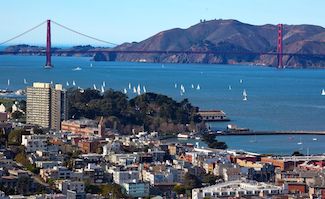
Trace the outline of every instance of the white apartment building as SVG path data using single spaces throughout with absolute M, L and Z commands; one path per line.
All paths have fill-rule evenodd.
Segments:
M 48 136 L 46 135 L 39 135 L 33 134 L 35 135 L 22 135 L 22 141 L 21 145 L 24 145 L 26 148 L 26 152 L 32 153 L 30 152 L 33 152 L 34 153 L 39 150 L 39 151 L 43 151 L 47 150 L 48 144 Z

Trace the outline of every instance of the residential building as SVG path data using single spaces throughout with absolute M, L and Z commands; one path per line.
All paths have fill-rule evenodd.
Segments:
M 253 181 L 248 182 L 239 180 L 235 181 L 231 181 L 210 186 L 201 188 L 193 189 L 192 192 L 192 199 L 215 198 L 219 198 L 242 197 L 252 197 L 257 196 L 264 197 L 280 195 L 287 193 L 287 189 L 283 186 L 276 186 L 271 184 L 252 182 Z
M 139 182 L 133 183 L 135 182 L 131 182 L 127 183 L 123 183 L 122 185 L 124 188 L 126 192 L 126 194 L 130 196 L 135 198 L 140 197 L 145 197 L 149 196 L 149 183 L 145 182 Z
M 24 145 L 26 148 L 26 152 L 35 152 L 39 150 L 41 151 L 45 151 L 47 149 L 48 145 L 48 135 L 41 135 L 33 134 L 31 135 L 22 135 L 22 141 L 21 145 Z
M 66 93 L 61 84 L 56 84 L 54 88 L 50 83 L 45 83 L 35 82 L 32 87 L 27 87 L 27 93 L 26 122 L 30 124 L 38 125 L 44 128 L 48 128 L 52 129 L 59 130 L 61 126 L 61 121 L 67 119 L 67 106 Z

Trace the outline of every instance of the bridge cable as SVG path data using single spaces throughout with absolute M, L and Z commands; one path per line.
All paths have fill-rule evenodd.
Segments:
M 46 23 L 46 21 L 43 22 L 38 25 L 27 30 L 20 34 L 5 41 L 0 43 L 0 46 L 5 44 L 24 35 L 34 30 L 42 25 Z
M 120 44 L 117 44 L 110 42 L 100 39 L 84 34 L 78 31 L 72 29 L 68 27 L 63 25 L 51 20 L 51 22 L 67 30 L 75 33 L 88 38 L 95 40 L 99 42 L 105 43 L 110 45 L 117 46 Z

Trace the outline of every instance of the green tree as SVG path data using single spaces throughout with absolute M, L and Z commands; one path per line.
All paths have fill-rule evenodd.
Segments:
M 304 156 L 304 154 L 302 154 L 302 153 L 298 151 L 294 151 L 292 154 L 292 156 Z
M 22 129 L 15 129 L 11 131 L 8 136 L 8 144 L 13 145 L 20 145 L 22 141 L 22 135 L 28 135 L 29 133 Z
M 16 111 L 12 113 L 11 117 L 14 119 L 20 119 L 25 115 L 23 113 L 19 111 Z
M 177 184 L 173 187 L 173 191 L 177 193 L 178 194 L 185 194 L 186 190 L 184 186 L 185 185 Z

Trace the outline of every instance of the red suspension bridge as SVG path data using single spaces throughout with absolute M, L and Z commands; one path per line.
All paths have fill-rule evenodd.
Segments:
M 277 57 L 277 64 L 278 68 L 283 68 L 283 56 L 290 56 L 313 57 L 325 57 L 325 55 L 321 54 L 291 53 L 286 52 L 285 54 L 283 51 L 283 24 L 278 24 L 277 39 L 277 52 L 240 52 L 236 51 L 232 52 L 228 51 L 189 51 L 191 50 L 184 51 L 170 50 L 172 51 L 160 50 L 117 50 L 113 48 L 107 49 L 94 49 L 82 50 L 84 49 L 76 50 L 68 50 L 60 49 L 59 53 L 74 53 L 83 54 L 98 53 L 127 54 L 196 54 L 229 55 L 269 55 Z M 46 56 L 45 68 L 51 68 L 53 67 L 51 59 L 52 54 L 58 54 L 58 52 L 51 52 L 53 51 L 51 43 L 51 24 L 53 24 L 74 33 L 101 43 L 107 44 L 111 46 L 117 46 L 117 44 L 93 37 L 70 28 L 54 21 L 50 20 L 47 20 L 34 27 L 29 29 L 22 33 L 5 41 L 0 43 L 0 47 L 1 46 L 5 45 L 14 40 L 36 29 L 45 24 L 47 25 L 46 40 L 46 50 L 32 50 L 27 52 L 19 51 L 0 51 L 0 55 L 11 54 L 24 54 L 28 53 L 33 54 L 37 53 Z

